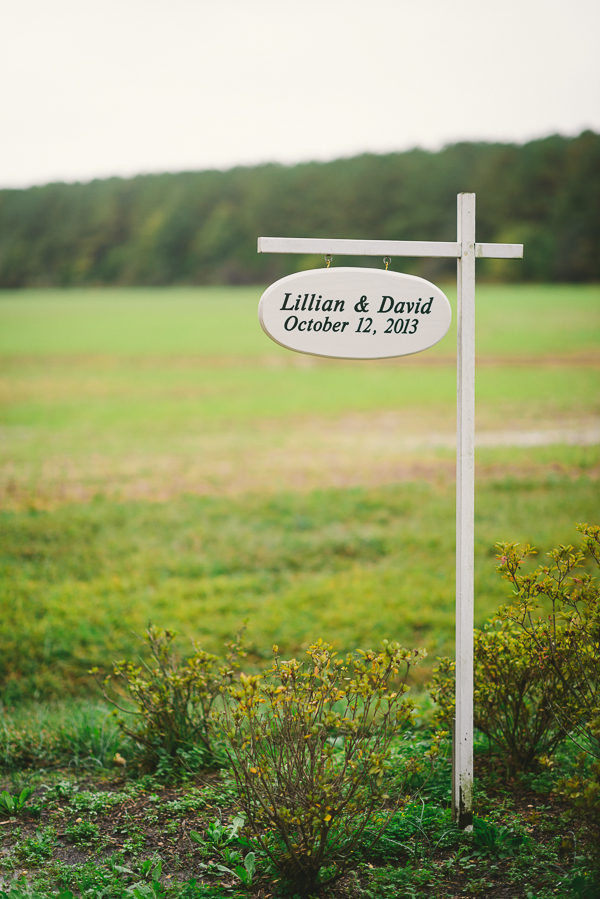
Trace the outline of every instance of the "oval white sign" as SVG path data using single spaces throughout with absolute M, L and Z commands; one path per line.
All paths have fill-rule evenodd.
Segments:
M 261 297 L 258 313 L 262 329 L 277 343 L 294 351 L 333 358 L 368 359 L 403 356 L 420 352 L 436 344 L 447 332 L 451 322 L 451 306 L 445 294 L 433 284 L 416 276 L 377 269 L 341 267 L 305 271 L 287 276 L 270 285 Z

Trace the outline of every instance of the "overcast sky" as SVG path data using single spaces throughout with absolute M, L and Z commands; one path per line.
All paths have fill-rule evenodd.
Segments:
M 56 180 L 76 181 L 116 175 L 226 167 L 270 161 L 291 162 L 422 147 L 434 149 L 458 140 L 522 141 L 556 132 L 573 135 L 588 127 L 600 132 L 600 2 L 596 0 L 375 0 L 63 0 L 3 0 L 0 24 L 0 186 L 24 186 Z

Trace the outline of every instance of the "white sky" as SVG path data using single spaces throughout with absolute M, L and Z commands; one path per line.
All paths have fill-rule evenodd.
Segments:
M 2 0 L 0 12 L 0 186 L 23 186 L 55 180 L 71 181 L 137 173 L 199 169 L 271 161 L 290 162 L 407 149 L 416 145 L 434 149 L 461 139 L 520 141 L 553 133 L 576 134 L 587 127 L 600 132 L 600 2 L 594 0 L 346 0 L 12 0 Z

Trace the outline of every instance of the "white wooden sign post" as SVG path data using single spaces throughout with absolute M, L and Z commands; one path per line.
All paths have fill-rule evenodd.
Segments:
M 457 196 L 457 241 L 449 242 L 282 238 L 259 237 L 258 252 L 272 253 L 321 254 L 325 256 L 440 257 L 457 258 L 457 502 L 456 525 L 456 711 L 453 744 L 452 806 L 454 819 L 462 830 L 472 828 L 473 742 L 474 525 L 475 304 L 475 258 L 522 258 L 522 244 L 475 243 L 475 194 L 462 193 Z M 450 305 L 441 290 L 425 280 L 388 271 L 362 268 L 329 268 L 287 276 L 269 287 L 261 299 L 259 318 L 264 329 L 274 340 L 295 351 L 337 358 L 380 358 L 405 355 L 425 350 L 443 337 L 450 324 Z

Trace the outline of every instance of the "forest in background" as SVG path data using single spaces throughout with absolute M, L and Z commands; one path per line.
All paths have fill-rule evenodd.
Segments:
M 214 284 L 247 284 L 268 282 L 296 270 L 324 263 L 320 257 L 297 257 L 256 254 L 256 240 L 259 235 L 414 240 L 454 240 L 456 235 L 456 193 L 465 191 L 477 193 L 477 238 L 481 241 L 524 243 L 525 259 L 516 261 L 481 260 L 479 275 L 490 280 L 585 282 L 600 280 L 600 135 L 587 130 L 577 137 L 551 136 L 521 145 L 494 143 L 459 143 L 435 152 L 420 149 L 382 155 L 367 154 L 325 163 L 316 162 L 287 166 L 272 164 L 232 169 L 152 175 L 0 190 L 0 288 L 43 286 Z M 453 260 L 395 260 L 395 267 L 434 279 L 454 274 Z M 343 264 L 365 264 L 364 260 L 343 259 Z

